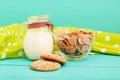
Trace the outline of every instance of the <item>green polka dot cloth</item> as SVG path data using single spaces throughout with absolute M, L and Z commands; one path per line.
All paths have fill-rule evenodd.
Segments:
M 91 52 L 92 51 L 95 55 L 96 51 L 98 53 L 111 54 L 116 55 L 120 55 L 120 34 L 109 33 L 107 32 L 97 31 L 84 29 L 73 27 L 67 26 L 64 26 L 60 27 L 55 27 L 54 30 L 57 34 L 64 32 L 74 32 L 72 31 L 82 30 L 89 31 L 93 32 L 93 33 L 95 37 L 92 48 Z M 5 26 L 1 26 L 0 29 L 0 60 L 10 58 L 17 58 L 26 57 L 26 56 L 24 52 L 23 47 L 18 38 L 19 31 L 20 27 L 20 24 L 13 24 L 11 25 Z M 23 38 L 24 37 L 26 32 L 26 28 L 25 28 L 22 33 Z M 54 50 L 56 50 L 56 48 L 54 45 Z
M 23 46 L 21 44 L 18 39 L 18 33 L 20 26 L 20 24 L 14 24 L 12 25 L 0 27 L 0 59 L 13 58 L 21 57 L 25 57 L 25 54 L 23 50 Z

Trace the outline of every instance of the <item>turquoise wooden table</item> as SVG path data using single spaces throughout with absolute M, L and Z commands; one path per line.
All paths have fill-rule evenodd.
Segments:
M 98 54 L 96 55 L 89 55 L 85 60 L 77 61 L 68 61 L 68 63 L 60 68 L 60 69 L 55 71 L 49 72 L 43 72 L 35 71 L 31 70 L 29 65 L 33 62 L 26 58 L 8 59 L 0 61 L 0 80 L 120 80 L 120 58 L 119 56 L 107 55 Z
M 50 21 L 56 26 L 73 26 L 97 30 L 111 32 L 116 33 L 120 33 L 120 0 L 53 0 L 55 1 L 49 0 L 0 0 L 0 26 L 8 25 L 10 24 L 17 23 L 21 23 L 28 20 L 27 19 L 28 17 L 34 15 L 50 14 L 51 16 Z M 40 72 L 31 70 L 29 66 L 30 65 L 32 61 L 26 58 L 20 58 L 12 59 L 0 60 L 0 80 L 120 80 L 120 56 L 108 55 L 98 54 L 96 55 L 89 55 L 85 60 L 79 61 L 68 61 L 68 63 L 58 70 L 50 72 Z

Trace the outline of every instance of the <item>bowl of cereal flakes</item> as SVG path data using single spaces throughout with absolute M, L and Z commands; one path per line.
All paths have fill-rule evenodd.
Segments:
M 59 49 L 65 57 L 69 60 L 81 60 L 87 57 L 91 50 L 91 48 L 93 41 L 93 33 L 91 32 L 80 31 L 82 30 L 73 32 L 66 33 L 62 33 L 55 36 L 55 40 L 57 45 Z

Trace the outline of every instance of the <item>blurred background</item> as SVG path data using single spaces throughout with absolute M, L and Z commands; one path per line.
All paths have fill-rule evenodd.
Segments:
M 30 16 L 37 15 L 50 14 L 51 16 L 50 21 L 56 26 L 72 26 L 84 28 L 90 29 L 103 31 L 117 33 L 119 34 L 120 32 L 120 0 L 0 0 L 0 26 L 8 25 L 10 24 L 17 23 L 21 23 L 27 21 L 27 18 Z

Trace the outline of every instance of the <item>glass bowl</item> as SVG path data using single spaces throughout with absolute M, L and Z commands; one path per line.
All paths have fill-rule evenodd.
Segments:
M 75 31 L 77 32 L 63 33 L 59 34 L 55 36 L 55 40 L 58 47 L 62 54 L 69 60 L 80 60 L 85 59 L 88 55 L 90 53 L 93 40 L 93 34 L 91 32 L 79 31 Z

